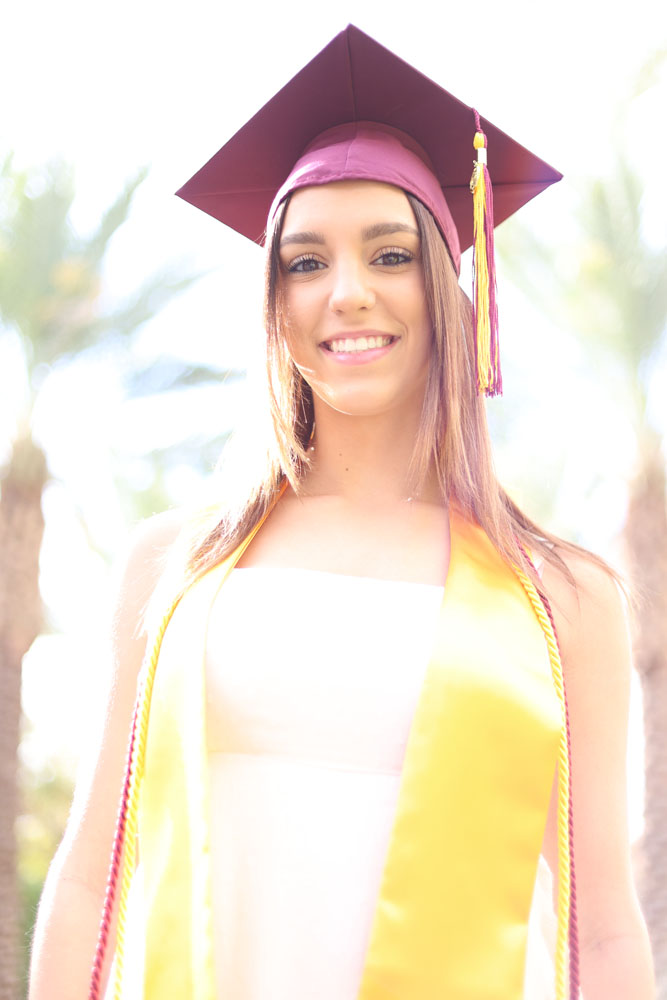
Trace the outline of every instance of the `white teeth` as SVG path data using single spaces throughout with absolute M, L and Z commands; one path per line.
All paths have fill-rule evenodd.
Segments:
M 387 346 L 392 342 L 392 336 L 373 336 L 371 337 L 361 337 L 355 340 L 350 338 L 336 340 L 329 342 L 329 349 L 334 353 L 355 353 Z

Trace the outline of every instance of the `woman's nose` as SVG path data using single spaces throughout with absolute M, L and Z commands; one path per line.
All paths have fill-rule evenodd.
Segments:
M 340 262 L 334 269 L 332 274 L 333 282 L 329 302 L 331 310 L 339 314 L 361 310 L 369 309 L 375 304 L 375 294 L 372 286 L 371 277 L 363 263 L 355 261 Z

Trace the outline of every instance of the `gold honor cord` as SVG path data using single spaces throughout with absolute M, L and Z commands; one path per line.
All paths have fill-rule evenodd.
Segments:
M 571 834 L 571 776 L 568 714 L 561 658 L 551 614 L 545 606 L 546 602 L 526 573 L 515 565 L 514 570 L 529 599 L 546 639 L 555 690 L 561 707 L 562 721 L 558 755 L 558 813 L 557 817 L 558 869 L 557 937 L 555 963 L 556 987 L 556 1000 L 578 1000 L 579 993 L 578 978 L 578 943 L 576 939 L 576 923 L 573 919 L 574 906 L 573 895 L 573 864 Z
M 125 774 L 115 832 L 103 911 L 91 976 L 88 1000 L 101 1000 L 101 978 L 107 947 L 117 883 L 120 874 L 120 889 L 112 974 L 115 980 L 114 1000 L 121 998 L 129 893 L 136 860 L 136 841 L 138 817 L 138 800 L 144 765 L 152 689 L 163 638 L 167 628 L 180 599 L 174 601 L 164 616 L 152 643 L 150 655 L 144 658 L 137 685 L 138 692 L 133 716 Z
M 123 1000 L 122 995 L 124 960 L 129 895 L 136 862 L 136 845 L 138 825 L 139 799 L 145 764 L 149 716 L 153 687 L 162 641 L 168 625 L 181 598 L 174 601 L 163 618 L 153 641 L 150 656 L 146 659 L 140 677 L 136 713 L 136 730 L 129 763 L 129 784 L 125 810 L 124 855 L 120 888 L 114 962 L 114 1000 Z

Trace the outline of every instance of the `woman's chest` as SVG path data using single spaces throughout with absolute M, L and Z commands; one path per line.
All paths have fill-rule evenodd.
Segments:
M 300 570 L 234 570 L 213 604 L 207 639 L 206 664 L 207 737 L 209 752 L 272 755 L 305 759 L 341 767 L 399 772 L 431 649 L 443 588 Z
M 279 502 L 259 533 L 241 556 L 238 565 L 245 568 L 304 569 L 341 575 L 442 586 L 447 576 L 450 552 L 449 512 L 443 505 L 411 501 L 395 502 L 378 500 L 361 506 L 336 496 L 325 496 L 298 498 L 290 495 Z

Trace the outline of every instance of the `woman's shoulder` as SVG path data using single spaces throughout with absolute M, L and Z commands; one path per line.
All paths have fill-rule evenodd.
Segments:
M 188 520 L 187 511 L 180 509 L 170 509 L 163 512 L 155 514 L 139 522 L 130 532 L 122 567 L 122 573 L 140 587 L 154 585 L 164 568 L 165 562 L 175 542 L 182 532 Z
M 152 515 L 139 522 L 132 530 L 130 534 L 128 548 L 128 560 L 136 561 L 141 559 L 150 561 L 163 557 L 180 534 L 191 516 L 189 512 L 182 508 L 173 508 Z
M 115 639 L 127 642 L 141 634 L 146 610 L 168 563 L 170 554 L 187 521 L 187 513 L 180 509 L 172 509 L 151 516 L 138 523 L 131 531 L 125 552 L 119 563 L 117 574 L 114 625 Z
M 624 663 L 629 657 L 629 641 L 627 601 L 617 579 L 603 563 L 585 552 L 556 549 L 569 571 L 570 578 L 552 564 L 545 563 L 542 576 L 544 588 L 552 609 L 563 656 L 564 664 L 585 661 L 591 665 L 606 663 L 610 666 L 621 657 Z

